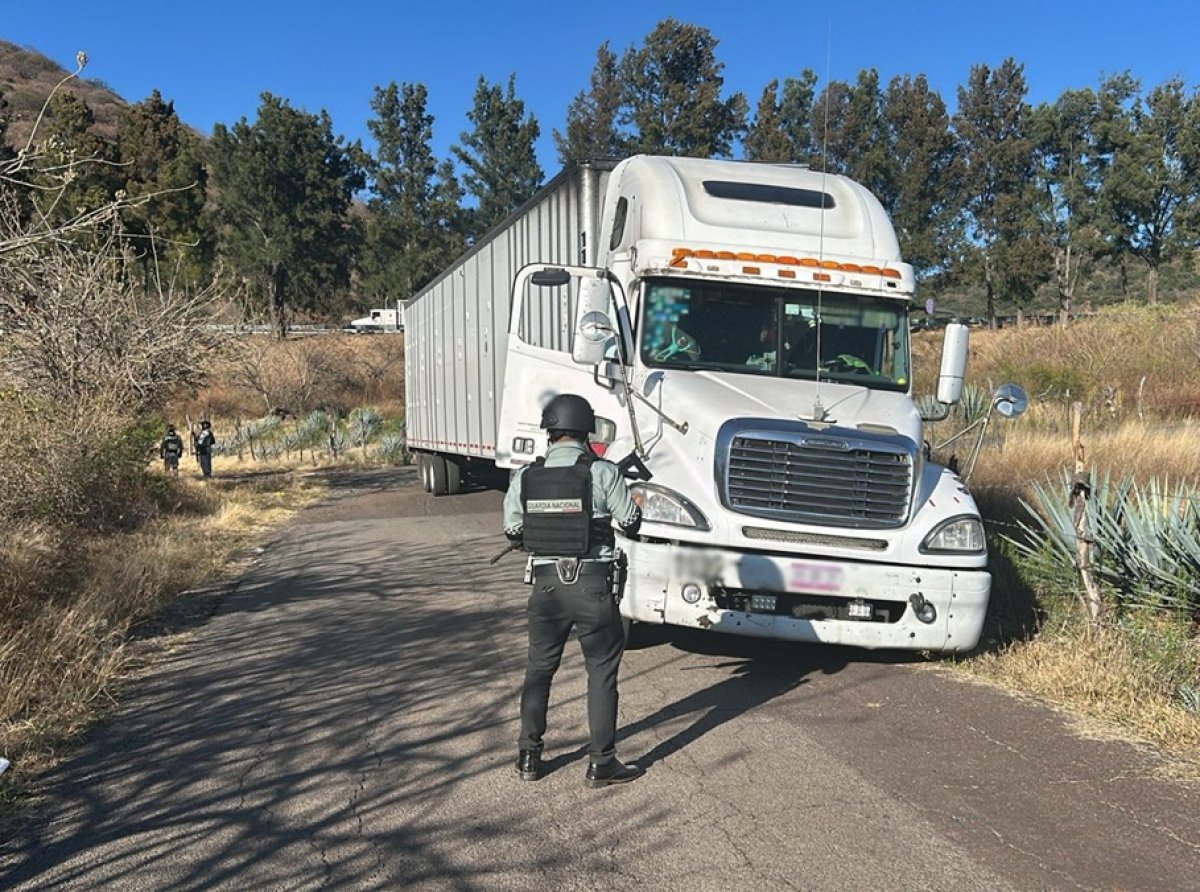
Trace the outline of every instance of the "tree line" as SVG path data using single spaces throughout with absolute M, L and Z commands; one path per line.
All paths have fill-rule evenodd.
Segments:
M 954 112 L 921 73 L 883 81 L 874 69 L 861 70 L 854 82 L 820 82 L 810 68 L 765 84 L 752 110 L 746 95 L 726 90 L 716 37 L 704 27 L 665 18 L 641 42 L 618 54 L 606 42 L 598 47 L 589 82 L 565 109 L 565 127 L 552 133 L 561 163 L 645 153 L 797 163 L 855 178 L 876 193 L 895 223 L 904 255 L 929 293 L 970 292 L 993 318 L 1000 307 L 1030 307 L 1040 295 L 1052 294 L 1063 311 L 1101 278 L 1115 279 L 1124 294 L 1134 272 L 1150 302 L 1158 299 L 1161 273 L 1170 268 L 1192 276 L 1200 233 L 1200 97 L 1178 78 L 1148 88 L 1129 72 L 1103 76 L 1096 86 L 1065 91 L 1055 101 L 1031 105 L 1023 66 L 1011 57 L 997 66 L 974 65 L 956 94 Z M 216 282 L 256 312 L 269 312 L 282 333 L 294 315 L 335 316 L 351 305 L 380 305 L 413 295 L 453 258 L 531 196 L 545 178 L 534 151 L 542 127 L 521 101 L 514 74 L 501 84 L 479 77 L 466 129 L 445 158 L 434 155 L 426 84 L 394 82 L 374 88 L 368 125 L 372 148 L 337 136 L 328 114 L 307 112 L 264 92 L 255 119 L 217 125 L 207 140 L 186 127 L 159 91 L 124 110 L 115 141 L 96 137 L 87 103 L 67 91 L 54 95 L 39 133 L 48 178 L 76 162 L 68 188 L 28 197 L 23 212 L 53 224 L 123 197 L 122 236 L 151 283 L 167 275 L 181 287 L 204 289 Z

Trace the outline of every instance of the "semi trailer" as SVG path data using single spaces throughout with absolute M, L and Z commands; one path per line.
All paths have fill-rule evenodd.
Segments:
M 405 307 L 407 432 L 426 492 L 451 496 L 478 472 L 532 463 L 547 447 L 539 422 L 543 404 L 561 392 L 586 396 L 598 415 L 592 450 L 621 464 L 645 519 L 635 538 L 617 537 L 627 567 L 620 610 L 629 621 L 670 624 L 754 636 L 878 648 L 960 651 L 976 646 L 990 596 L 986 543 L 979 510 L 959 475 L 931 461 L 912 381 L 909 321 L 917 286 L 883 206 L 865 187 L 847 178 L 792 165 L 638 156 L 619 161 L 582 163 L 566 169 L 412 298 Z M 960 399 L 967 354 L 967 327 L 947 324 L 935 401 L 943 410 Z

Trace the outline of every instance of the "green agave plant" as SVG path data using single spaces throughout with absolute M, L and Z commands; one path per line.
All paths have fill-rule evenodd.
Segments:
M 380 438 L 376 448 L 376 453 L 379 458 L 392 464 L 406 464 L 408 458 L 406 441 L 403 436 L 396 434 L 387 434 Z
M 1182 684 L 1177 686 L 1175 693 L 1175 698 L 1184 709 L 1193 713 L 1200 713 L 1200 688 Z
M 1114 480 L 1108 472 L 1094 482 L 1092 495 L 1086 504 L 1087 525 L 1094 542 L 1093 569 L 1098 579 L 1110 589 L 1121 606 L 1163 607 L 1191 612 L 1200 611 L 1200 492 L 1187 485 L 1153 478 L 1141 486 L 1129 478 Z M 1023 536 L 1007 539 L 1038 568 L 1060 582 L 1074 577 L 1078 570 L 1075 527 L 1069 500 L 1071 475 L 1064 471 L 1061 484 L 1039 483 L 1033 486 L 1033 504 L 1022 502 L 1031 520 L 1019 523 Z
M 324 410 L 312 410 L 297 425 L 296 434 L 299 441 L 305 446 L 310 446 L 323 441 L 332 423 L 330 416 Z
M 961 398 L 957 408 L 965 425 L 969 425 L 981 419 L 990 410 L 992 399 L 992 392 L 990 388 L 983 388 L 977 385 L 968 383 L 963 386 Z
M 364 446 L 381 427 L 383 419 L 379 412 L 372 407 L 361 407 L 353 410 L 350 414 L 347 424 L 355 445 Z

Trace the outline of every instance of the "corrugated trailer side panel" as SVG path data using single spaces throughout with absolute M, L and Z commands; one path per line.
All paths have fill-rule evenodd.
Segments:
M 411 448 L 493 459 L 503 385 L 512 282 L 521 267 L 533 263 L 581 264 L 583 239 L 595 240 L 601 200 L 608 177 L 608 166 L 585 170 L 577 167 L 563 172 L 408 303 L 405 313 L 407 436 Z M 545 300 L 531 304 L 526 327 L 534 329 L 533 341 L 563 345 L 573 323 L 573 307 L 565 300 Z

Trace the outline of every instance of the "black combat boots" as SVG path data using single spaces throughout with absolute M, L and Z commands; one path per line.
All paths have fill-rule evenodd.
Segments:
M 517 762 L 517 770 L 521 781 L 535 781 L 539 779 L 541 767 L 540 752 L 533 750 L 520 750 Z
M 585 785 L 590 788 L 599 788 L 610 785 L 631 782 L 644 774 L 644 769 L 634 764 L 625 764 L 615 758 L 605 763 L 601 764 L 590 763 L 585 778 Z

